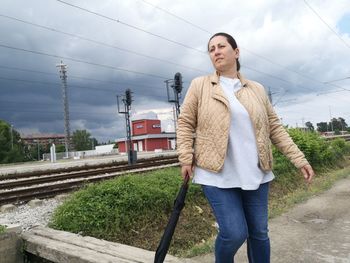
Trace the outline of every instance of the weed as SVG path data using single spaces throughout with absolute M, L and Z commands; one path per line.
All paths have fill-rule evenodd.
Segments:
M 0 234 L 5 232 L 6 228 L 6 226 L 0 225 Z

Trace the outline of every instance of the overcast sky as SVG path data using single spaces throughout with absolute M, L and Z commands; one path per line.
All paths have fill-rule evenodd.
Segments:
M 64 3 L 56 0 L 1 0 L 0 19 L 0 118 L 12 124 L 15 129 L 25 134 L 34 133 L 63 133 L 64 129 L 61 83 L 56 65 L 62 60 L 68 67 L 67 75 L 71 130 L 86 129 L 101 142 L 125 136 L 125 117 L 117 113 L 116 94 L 123 94 L 128 87 L 133 91 L 134 99 L 132 106 L 132 117 L 159 117 L 164 121 L 163 130 L 171 131 L 172 105 L 167 102 L 167 95 L 164 81 L 173 78 L 176 72 L 181 72 L 184 82 L 183 98 L 191 80 L 198 76 L 212 73 L 213 69 L 206 51 L 207 40 L 215 32 L 226 32 L 234 36 L 241 50 L 241 72 L 247 78 L 258 81 L 271 90 L 276 111 L 285 124 L 302 126 L 303 122 L 310 121 L 316 126 L 316 122 L 327 121 L 332 117 L 343 117 L 350 125 L 350 0 L 297 0 L 253 0 L 249 1 L 227 0 L 181 0 L 177 1 L 161 0 L 104 0 L 98 1 L 68 0 Z

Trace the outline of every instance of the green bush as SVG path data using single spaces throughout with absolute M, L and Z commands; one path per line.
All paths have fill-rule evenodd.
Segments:
M 50 224 L 51 227 L 77 233 L 99 237 L 110 240 L 123 240 L 132 234 L 132 232 L 149 224 L 156 225 L 165 220 L 172 210 L 174 199 L 182 182 L 178 168 L 170 168 L 157 171 L 149 172 L 142 175 L 124 176 L 97 184 L 87 186 L 86 188 L 73 194 L 72 197 L 56 210 Z M 202 196 L 200 187 L 196 185 L 191 185 L 187 197 L 187 202 L 193 202 Z
M 305 132 L 298 129 L 289 129 L 288 131 L 294 142 L 298 145 L 299 149 L 303 152 L 310 163 L 313 167 L 317 168 L 321 168 L 336 165 L 339 161 L 346 154 L 350 153 L 349 149 L 350 145 L 343 139 L 339 139 L 328 141 L 321 137 L 315 132 Z
M 343 139 L 337 138 L 339 139 L 332 140 L 330 143 L 330 149 L 332 152 L 335 159 L 342 159 L 344 155 L 349 154 L 350 152 L 350 143 L 348 143 Z

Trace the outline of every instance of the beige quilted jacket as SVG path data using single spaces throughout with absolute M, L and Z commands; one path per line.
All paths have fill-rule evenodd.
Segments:
M 187 93 L 183 104 L 181 108 L 181 113 L 178 119 L 177 138 L 177 147 L 179 158 L 181 165 L 190 165 L 194 163 L 200 167 L 215 172 L 219 172 L 223 166 L 227 150 L 230 122 L 231 118 L 230 113 L 229 103 L 222 89 L 219 84 L 219 78 L 217 74 L 200 77 L 193 80 Z M 298 169 L 308 164 L 303 154 L 294 143 L 284 128 L 270 103 L 262 85 L 256 82 L 244 79 L 243 75 L 237 74 L 243 86 L 235 95 L 248 112 L 254 128 L 259 157 L 259 163 L 257 164 L 263 171 L 271 171 L 273 162 L 272 155 L 271 142 L 285 155 L 286 155 Z

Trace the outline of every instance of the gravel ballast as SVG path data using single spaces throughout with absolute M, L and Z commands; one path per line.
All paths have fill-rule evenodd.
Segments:
M 18 224 L 22 226 L 23 231 L 26 231 L 30 229 L 35 226 L 47 226 L 48 223 L 55 208 L 63 202 L 62 200 L 52 199 L 47 199 L 43 201 L 42 205 L 35 207 L 31 207 L 27 204 L 22 205 L 18 205 L 14 211 L 10 212 L 4 212 L 0 213 L 0 224 L 7 225 Z

